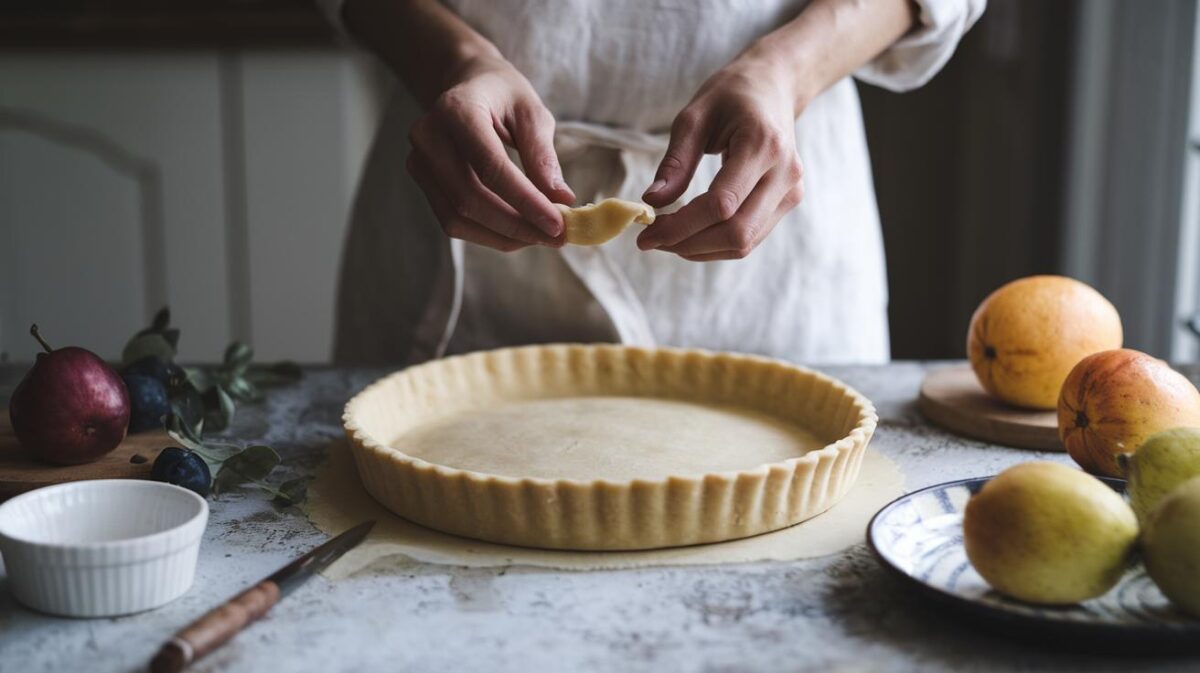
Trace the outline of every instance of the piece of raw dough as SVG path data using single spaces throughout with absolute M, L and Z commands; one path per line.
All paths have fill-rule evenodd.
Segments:
M 642 203 L 612 198 L 608 198 L 596 203 L 574 208 L 555 204 L 563 215 L 567 243 L 589 246 L 598 245 L 613 239 L 633 223 L 648 225 L 653 223 L 655 219 L 654 209 Z

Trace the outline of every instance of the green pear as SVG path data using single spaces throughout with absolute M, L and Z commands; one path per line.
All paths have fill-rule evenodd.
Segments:
M 1145 525 L 1147 518 L 1164 496 L 1178 486 L 1193 477 L 1200 476 L 1200 428 L 1180 427 L 1159 432 L 1151 436 L 1132 454 L 1119 455 L 1119 461 L 1126 474 L 1131 505 L 1140 522 Z
M 1181 609 L 1193 616 L 1200 617 L 1200 476 L 1189 480 L 1170 492 L 1149 515 L 1142 537 L 1142 554 L 1148 574 L 1168 598 Z
M 1138 537 L 1138 524 L 1133 512 L 1121 496 L 1095 477 L 1065 465 L 1047 462 L 1029 462 L 1010 468 L 995 477 L 967 502 L 963 523 L 964 546 L 969 560 L 982 577 L 998 592 L 1029 603 L 1059 605 L 1074 603 L 1104 594 L 1121 578 Z

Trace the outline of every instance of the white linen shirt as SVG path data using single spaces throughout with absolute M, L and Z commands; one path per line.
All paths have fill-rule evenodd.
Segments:
M 385 113 L 358 192 L 344 252 L 339 295 L 335 359 L 341 362 L 414 363 L 449 353 L 528 343 L 611 341 L 749 352 L 805 363 L 883 362 L 889 358 L 886 279 L 880 227 L 857 90 L 847 77 L 815 98 L 795 123 L 797 149 L 805 168 L 805 198 L 745 260 L 696 263 L 662 252 L 636 249 L 637 226 L 601 247 L 530 248 L 506 254 L 445 237 L 423 197 L 404 170 L 408 127 L 422 111 L 401 91 Z M 582 204 L 611 196 L 639 201 L 664 153 L 671 121 L 704 81 L 754 41 L 797 16 L 806 0 L 451 0 L 446 4 L 489 40 L 530 81 L 558 122 L 556 141 L 565 176 Z M 898 91 L 919 87 L 945 65 L 962 35 L 981 15 L 986 0 L 919 0 L 919 25 L 855 74 L 859 80 Z M 705 191 L 719 167 L 720 157 L 705 156 L 681 204 Z M 343 0 L 321 0 L 336 22 Z

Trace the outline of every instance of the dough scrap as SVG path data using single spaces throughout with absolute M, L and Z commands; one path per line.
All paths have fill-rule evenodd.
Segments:
M 642 203 L 612 198 L 607 198 L 598 203 L 572 208 L 560 204 L 556 204 L 563 216 L 566 233 L 566 243 L 588 246 L 599 245 L 613 239 L 633 223 L 649 225 L 655 221 L 655 213 L 654 209 Z

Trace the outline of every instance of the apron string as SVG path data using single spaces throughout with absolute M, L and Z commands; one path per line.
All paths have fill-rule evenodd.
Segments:
M 558 125 L 555 132 L 555 147 L 564 166 L 580 158 L 588 149 L 603 148 L 616 151 L 623 169 L 620 184 L 606 187 L 592 198 L 603 195 L 625 198 L 640 187 L 636 184 L 652 176 L 658 159 L 665 153 L 669 139 L 665 134 L 655 134 L 582 122 L 565 122 Z M 599 303 L 611 321 L 622 343 L 650 347 L 656 346 L 656 341 L 644 308 L 631 283 L 610 255 L 606 254 L 602 246 L 588 247 L 566 246 L 560 252 L 566 264 Z

